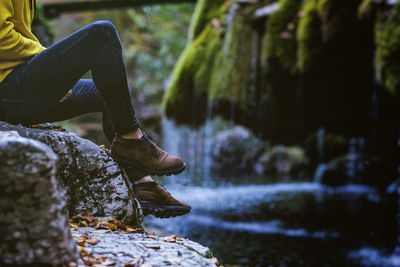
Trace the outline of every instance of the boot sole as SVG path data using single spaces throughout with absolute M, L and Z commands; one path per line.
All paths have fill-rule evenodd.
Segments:
M 159 218 L 168 218 L 180 216 L 184 215 L 190 212 L 192 207 L 188 206 L 168 206 L 158 205 L 148 201 L 139 201 L 142 208 L 142 209 L 144 216 L 151 214 Z
M 163 170 L 153 170 L 131 162 L 126 161 L 126 160 L 114 155 L 110 152 L 111 155 L 122 167 L 127 168 L 135 168 L 145 172 L 147 175 L 162 176 L 166 175 L 164 176 L 176 175 L 181 173 L 185 170 L 186 166 L 185 162 L 181 167 L 175 169 Z

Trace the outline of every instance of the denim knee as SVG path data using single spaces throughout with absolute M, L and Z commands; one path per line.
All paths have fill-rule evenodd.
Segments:
M 92 23 L 88 25 L 90 31 L 94 34 L 98 34 L 103 38 L 105 38 L 105 40 L 115 40 L 120 47 L 122 48 L 121 42 L 117 32 L 116 28 L 113 23 L 109 22 L 111 21 L 100 20 Z
M 89 26 L 92 28 L 109 33 L 116 33 L 116 29 L 113 23 L 109 21 L 103 20 L 98 20 L 100 21 L 96 21 L 88 25 Z

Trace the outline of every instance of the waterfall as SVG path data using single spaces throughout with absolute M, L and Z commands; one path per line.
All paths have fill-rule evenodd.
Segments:
M 197 128 L 193 128 L 186 126 L 177 125 L 172 121 L 164 118 L 162 121 L 162 125 L 163 147 L 171 154 L 177 155 L 181 157 L 185 160 L 187 167 L 185 171 L 180 175 L 168 177 L 169 184 L 174 185 L 189 185 L 189 184 L 206 187 L 211 187 L 216 184 L 211 177 L 211 156 L 213 136 L 217 130 L 215 126 L 219 124 L 219 119 L 211 119 L 212 111 L 211 104 L 207 109 L 207 119 L 204 125 Z
M 319 163 L 323 163 L 324 161 L 324 148 L 325 150 L 324 144 L 325 132 L 325 128 L 320 128 L 317 132 L 317 147 Z
M 397 216 L 396 216 L 398 228 L 397 233 L 397 244 L 394 253 L 399 254 L 400 252 L 400 190 L 398 182 L 396 186 L 397 188 L 397 192 L 395 192 L 397 196 Z M 400 166 L 399 164 L 397 171 L 397 181 L 399 181 L 400 179 Z M 397 144 L 399 149 L 400 149 L 400 136 L 399 136 Z

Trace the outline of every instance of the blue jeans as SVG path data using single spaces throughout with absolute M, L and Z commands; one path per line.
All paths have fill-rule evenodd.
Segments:
M 15 68 L 0 84 L 0 119 L 12 123 L 31 124 L 64 120 L 82 114 L 92 112 L 103 112 L 103 126 L 107 137 L 112 138 L 115 133 L 122 135 L 136 130 L 139 126 L 131 101 L 128 85 L 126 71 L 122 56 L 122 47 L 116 28 L 108 21 L 99 21 L 90 24 L 29 59 L 26 63 Z M 72 88 L 72 95 L 60 104 L 59 100 Z M 92 74 L 93 80 L 79 79 L 90 70 Z

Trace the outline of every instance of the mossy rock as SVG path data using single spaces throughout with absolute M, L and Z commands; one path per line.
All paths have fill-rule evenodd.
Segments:
M 358 15 L 360 18 L 370 16 L 374 8 L 374 6 L 376 3 L 376 1 L 374 0 L 363 0 L 359 6 L 358 9 Z
M 199 0 L 196 5 L 191 24 L 189 30 L 189 41 L 193 40 L 200 35 L 203 30 L 211 21 L 211 20 L 215 18 L 220 19 L 225 15 L 230 6 L 232 1 L 222 0 Z
M 246 105 L 246 100 L 249 96 L 249 86 L 251 71 L 251 61 L 254 53 L 252 47 L 253 41 L 252 43 L 253 34 L 250 23 L 247 19 L 245 13 L 245 9 L 240 9 L 235 4 L 232 8 L 234 13 L 232 22 L 227 29 L 222 47 L 213 67 L 209 90 L 210 96 L 213 98 L 229 98 L 236 102 L 244 108 Z
M 322 53 L 321 48 L 322 44 L 321 21 L 318 10 L 318 0 L 310 0 L 306 1 L 302 10 L 302 18 L 300 19 L 297 31 L 298 49 L 298 58 L 297 64 L 300 71 L 304 72 L 308 70 L 312 64 L 314 58 L 318 58 Z
M 204 110 L 206 106 L 208 91 L 208 86 L 211 73 L 210 69 L 213 65 L 221 46 L 220 35 L 220 30 L 212 28 L 212 25 L 208 25 L 203 31 L 193 42 L 189 43 L 179 59 L 173 71 L 169 88 L 164 97 L 163 102 L 164 107 L 167 117 L 173 117 L 179 123 L 193 123 L 193 119 L 197 120 L 199 118 L 192 118 L 193 114 L 201 116 L 205 114 Z
M 398 91 L 400 87 L 400 60 L 399 62 L 400 54 L 400 2 L 397 2 L 391 11 L 387 20 L 381 25 L 377 25 L 377 42 L 376 57 L 375 61 L 377 78 L 380 83 L 394 96 L 398 96 Z
M 299 19 L 299 12 L 302 5 L 302 1 L 290 0 L 279 0 L 279 9 L 270 16 L 266 23 L 266 30 L 263 38 L 262 57 L 266 70 L 264 81 L 265 87 L 262 89 L 265 96 L 261 100 L 262 113 L 269 120 L 264 126 L 263 132 L 266 137 L 270 138 L 279 143 L 292 144 L 296 143 L 295 137 L 291 133 L 299 128 L 298 121 L 298 103 L 298 85 L 299 87 L 297 64 L 297 44 L 296 31 Z
M 271 58 L 276 58 L 284 70 L 291 73 L 296 72 L 297 47 L 296 32 L 300 9 L 302 5 L 302 1 L 292 0 L 280 0 L 279 3 L 280 4 L 279 9 L 270 16 L 266 24 L 266 36 L 265 47 L 267 60 Z
M 322 127 L 329 131 L 338 133 L 347 136 L 354 136 L 361 135 L 368 131 L 370 124 L 371 96 L 373 88 L 373 55 L 374 51 L 373 22 L 369 19 L 360 19 L 357 13 L 361 0 L 307 0 L 304 5 L 297 32 L 298 44 L 298 60 L 297 65 L 302 76 L 301 91 L 301 112 L 303 128 L 313 132 Z
M 307 157 L 308 157 L 312 166 L 316 166 L 321 160 L 324 162 L 328 162 L 334 158 L 344 154 L 348 152 L 349 143 L 347 139 L 343 136 L 331 133 L 327 133 L 315 133 L 309 136 L 306 140 L 305 144 Z M 321 137 L 318 136 L 321 134 Z M 319 154 L 322 153 L 322 155 Z

